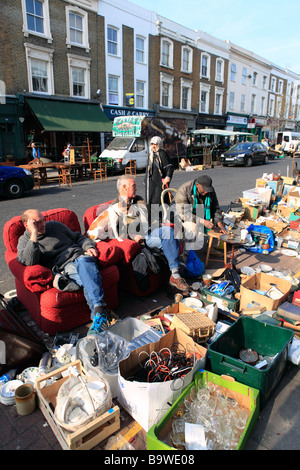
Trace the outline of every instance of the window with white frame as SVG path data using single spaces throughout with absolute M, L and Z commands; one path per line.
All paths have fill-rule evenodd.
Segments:
M 50 29 L 49 4 L 49 0 L 21 0 L 22 5 L 23 21 L 23 32 L 25 37 L 29 37 L 29 34 L 40 36 L 47 38 L 49 43 L 53 42 Z
M 260 113 L 261 115 L 265 115 L 265 97 L 262 97 L 261 100 L 261 108 Z
M 111 105 L 119 105 L 119 77 L 110 75 L 108 77 L 108 104 Z
M 31 62 L 32 89 L 33 92 L 45 93 L 49 93 L 49 88 L 48 69 L 48 65 L 47 61 L 42 60 L 38 59 L 32 59 Z
M 237 64 L 233 63 L 231 65 L 231 81 L 236 81 L 236 65 Z
M 67 32 L 66 43 L 68 48 L 71 48 L 72 44 L 73 46 L 85 48 L 88 52 L 89 50 L 88 25 L 88 13 L 85 11 L 75 6 L 66 6 L 66 26 Z
M 255 87 L 257 84 L 257 79 L 258 73 L 257 72 L 253 72 L 253 82 L 252 82 Z
M 169 108 L 169 109 L 173 107 L 173 87 L 174 77 L 167 74 L 161 73 L 160 76 L 160 104 L 162 107 Z
M 181 80 L 181 109 L 189 111 L 191 110 L 191 104 L 192 86 L 192 82 L 188 80 L 182 79 Z
M 284 118 L 287 119 L 289 115 L 289 104 L 287 101 L 284 105 Z
M 107 50 L 108 54 L 114 55 L 118 55 L 119 50 L 118 43 L 118 29 L 111 26 L 108 26 L 107 29 Z
M 279 80 L 278 87 L 278 93 L 281 94 L 282 94 L 283 90 L 283 80 Z
M 234 92 L 230 92 L 229 99 L 229 109 L 233 110 L 234 108 L 234 104 L 235 94 Z
M 281 113 L 281 109 L 282 103 L 281 99 L 278 97 L 277 96 L 276 109 L 276 117 L 280 117 Z
M 201 84 L 200 85 L 200 98 L 199 109 L 200 113 L 208 114 L 209 112 L 209 104 L 210 92 L 211 88 L 209 85 Z
M 251 114 L 254 114 L 255 113 L 256 101 L 256 96 L 257 95 L 253 94 L 251 96 L 250 110 Z
M 245 67 L 243 67 L 242 74 L 242 84 L 246 85 L 247 79 L 247 68 Z
M 90 65 L 91 59 L 73 55 L 68 54 L 69 78 L 70 96 L 80 98 L 90 99 Z
M 28 88 L 29 92 L 35 93 L 50 94 L 54 94 L 53 65 L 53 50 L 36 46 L 35 45 L 24 43 L 25 48 L 27 65 L 28 79 Z
M 216 61 L 216 73 L 215 80 L 219 82 L 223 82 L 224 80 L 224 63 L 223 59 L 218 58 Z
M 246 96 L 247 95 L 243 94 L 241 96 L 240 111 L 243 112 L 245 111 L 245 106 Z
M 267 83 L 267 76 L 264 75 L 263 77 L 262 86 L 263 89 L 266 89 Z
M 221 115 L 222 113 L 223 99 L 224 89 L 218 88 L 216 88 L 215 93 L 215 108 L 214 113 L 217 115 Z
M 165 38 L 161 38 L 161 54 L 160 65 L 166 67 L 173 68 L 173 42 Z
M 145 63 L 145 38 L 141 37 L 142 36 L 137 36 L 136 39 L 136 61 L 141 63 Z
M 203 53 L 201 55 L 201 66 L 200 77 L 209 79 L 210 77 L 210 55 Z
M 145 106 L 145 82 L 138 80 L 136 80 L 136 97 L 135 101 L 137 109 L 138 108 L 144 108 Z
M 276 82 L 276 78 L 274 77 L 272 77 L 271 80 L 270 90 L 274 92 L 275 92 Z
M 82 16 L 72 12 L 70 12 L 69 15 L 70 38 L 70 40 L 73 44 L 77 44 L 82 45 L 83 41 L 83 20 Z
M 269 114 L 271 117 L 274 116 L 274 105 L 275 101 L 274 97 L 270 97 L 269 104 Z
M 193 52 L 192 49 L 186 46 L 183 46 L 182 49 L 182 58 L 181 71 L 187 73 L 191 73 L 192 71 Z

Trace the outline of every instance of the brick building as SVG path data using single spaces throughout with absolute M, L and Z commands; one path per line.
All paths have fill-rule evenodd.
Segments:
M 21 159 L 25 157 L 33 139 L 38 145 L 43 155 L 55 160 L 60 159 L 65 145 L 70 142 L 75 146 L 85 145 L 88 137 L 94 146 L 100 146 L 100 132 L 111 131 L 111 124 L 101 109 L 97 90 L 106 91 L 105 68 L 104 19 L 97 11 L 97 0 L 72 1 L 58 0 L 21 0 L 4 0 L 0 22 L 1 38 L 6 45 L 5 51 L 1 51 L 0 71 L 2 81 L 5 85 L 6 102 L 1 109 L 0 118 L 8 131 L 0 134 L 7 140 L 2 145 L 15 158 Z

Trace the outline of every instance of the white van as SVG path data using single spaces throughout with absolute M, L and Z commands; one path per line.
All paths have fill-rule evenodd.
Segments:
M 115 172 L 124 172 L 125 168 L 129 163 L 130 160 L 135 160 L 137 170 L 142 170 L 146 168 L 150 151 L 150 141 L 153 136 L 159 136 L 163 139 L 164 148 L 173 162 L 176 168 L 182 157 L 186 157 L 187 127 L 187 119 L 173 119 L 153 117 L 137 116 L 123 116 L 121 117 L 116 117 L 113 122 L 113 136 L 114 138 L 107 148 L 100 154 L 100 159 L 108 158 L 113 160 L 113 167 Z
M 284 153 L 290 154 L 294 152 L 300 143 L 300 132 L 284 131 L 282 132 L 278 132 L 276 138 L 276 144 L 282 145 Z

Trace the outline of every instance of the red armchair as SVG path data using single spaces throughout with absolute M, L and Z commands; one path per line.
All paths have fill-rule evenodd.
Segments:
M 21 220 L 21 216 L 17 216 L 6 222 L 3 232 L 4 243 L 6 248 L 5 257 L 8 266 L 15 278 L 17 297 L 26 308 L 43 332 L 53 335 L 60 331 L 68 331 L 86 323 L 90 320 L 90 312 L 83 294 L 82 290 L 71 292 L 59 292 L 52 284 L 53 278 L 51 270 L 40 265 L 30 266 L 24 266 L 17 261 L 17 246 L 19 238 L 24 232 L 24 227 Z M 102 278 L 105 300 L 109 308 L 113 309 L 118 306 L 118 290 L 119 272 L 114 261 L 119 258 L 117 248 L 111 248 L 107 246 L 106 250 L 102 249 L 99 262 Z M 82 231 L 76 214 L 68 209 L 54 209 L 42 213 L 47 221 L 54 220 L 64 223 L 74 231 Z
M 147 290 L 141 290 L 137 284 L 131 262 L 136 254 L 140 252 L 141 248 L 139 243 L 129 239 L 126 239 L 121 242 L 115 239 L 108 239 L 97 243 L 97 247 L 100 253 L 109 249 L 112 251 L 118 250 L 115 254 L 115 262 L 118 263 L 118 267 L 120 275 L 119 287 L 125 291 L 137 296 L 141 297 L 149 295 L 158 290 L 169 278 L 170 274 L 168 269 L 157 275 L 149 271 L 148 276 L 149 276 L 150 286 Z M 96 205 L 91 207 L 85 211 L 83 218 L 83 224 L 86 233 L 92 223 L 100 213 L 107 209 L 111 201 Z

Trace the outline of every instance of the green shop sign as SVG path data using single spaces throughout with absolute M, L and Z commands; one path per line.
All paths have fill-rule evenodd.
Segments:
M 141 134 L 142 121 L 146 118 L 143 116 L 125 116 L 120 117 L 116 117 L 113 122 L 113 136 L 115 137 L 119 136 L 126 137 L 139 137 Z

